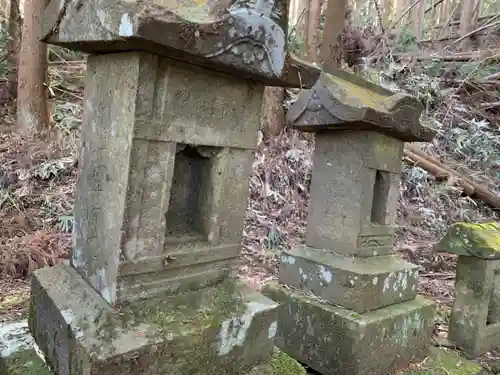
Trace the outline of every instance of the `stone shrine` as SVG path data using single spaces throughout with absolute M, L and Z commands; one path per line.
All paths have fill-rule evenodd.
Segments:
M 264 293 L 272 299 L 280 302 L 277 341 L 278 347 L 322 374 L 355 375 L 387 375 L 426 354 L 432 333 L 434 304 L 417 295 L 418 267 L 394 255 L 393 242 L 404 142 L 433 140 L 434 133 L 419 123 L 422 106 L 418 100 L 404 94 L 396 94 L 340 70 L 331 74 L 323 73 L 312 89 L 303 91 L 288 113 L 288 122 L 298 130 L 315 133 L 315 146 L 306 239 L 304 245 L 282 253 L 278 283 L 272 282 L 266 285 Z
M 257 2 L 237 1 L 228 6 L 219 1 L 173 2 L 117 0 L 52 0 L 46 9 L 43 24 L 44 41 L 88 53 L 79 170 L 74 211 L 74 242 L 70 264 L 38 270 L 33 278 L 29 323 L 30 330 L 56 375 L 159 374 L 238 374 L 263 371 L 273 354 L 277 322 L 277 304 L 236 280 L 233 276 L 238 259 L 254 149 L 256 143 L 264 85 L 311 87 L 319 75 L 318 69 L 296 60 L 286 52 L 287 2 L 282 0 Z
M 457 261 L 455 285 L 455 298 L 451 312 L 448 339 L 471 358 L 475 358 L 500 346 L 500 225 L 494 221 L 486 223 L 456 223 L 450 226 L 446 234 L 435 247 L 438 252 L 445 252 L 457 255 Z

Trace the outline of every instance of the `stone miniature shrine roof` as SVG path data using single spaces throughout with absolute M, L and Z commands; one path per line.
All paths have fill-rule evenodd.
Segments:
M 307 132 L 313 132 L 343 130 L 373 130 L 401 140 L 406 142 L 423 141 L 431 141 L 435 135 L 434 131 L 421 125 L 419 118 L 424 107 L 417 99 L 409 95 L 401 93 L 395 93 L 373 84 L 345 71 L 337 70 L 331 74 L 323 72 L 315 85 L 309 90 L 302 91 L 297 100 L 288 111 L 287 120 L 296 129 Z
M 452 253 L 457 255 L 474 257 L 487 260 L 492 259 L 500 259 L 500 225 L 495 222 L 489 222 L 487 223 L 456 223 L 451 225 L 445 235 L 435 247 L 437 252 L 443 252 Z
M 154 0 L 146 2 L 141 0 L 52 0 L 45 10 L 42 26 L 42 37 L 45 42 L 88 53 L 141 50 L 185 61 L 189 63 L 223 71 L 270 85 L 311 88 L 319 76 L 321 69 L 298 60 L 287 52 L 288 2 L 284 0 L 233 0 L 229 1 L 215 0 Z

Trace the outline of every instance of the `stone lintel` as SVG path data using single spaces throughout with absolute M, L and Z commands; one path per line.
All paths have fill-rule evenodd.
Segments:
M 193 247 L 176 250 L 172 249 L 167 250 L 163 256 L 143 258 L 132 261 L 126 261 L 120 264 L 118 280 L 118 300 L 135 300 L 161 293 L 165 295 L 184 292 L 216 284 L 234 272 L 240 260 L 241 244 L 212 246 L 205 244 L 199 244 L 199 247 Z
M 445 235 L 436 246 L 437 252 L 446 252 L 462 256 L 476 257 L 485 260 L 493 260 L 500 259 L 500 226 L 497 222 L 477 223 L 459 223 L 461 222 L 450 225 Z
M 111 308 L 71 267 L 61 265 L 38 270 L 33 278 L 29 325 L 36 342 L 54 368 L 56 375 L 111 374 L 135 374 L 140 370 L 145 375 L 164 373 L 212 375 L 243 373 L 272 356 L 277 324 L 277 304 L 240 282 L 227 280 L 216 288 L 208 288 L 191 293 L 184 293 L 173 296 L 159 296 L 130 303 L 124 303 L 116 309 Z
M 363 314 L 359 314 L 349 310 L 325 304 L 306 294 L 282 286 L 275 282 L 270 282 L 263 288 L 263 293 L 273 300 L 280 302 L 276 345 L 288 354 L 322 374 L 379 375 L 391 374 L 404 367 L 411 361 L 426 358 L 434 325 L 435 304 L 419 296 L 414 300 L 394 305 Z
M 408 263 L 396 255 L 381 256 L 366 258 L 347 257 L 323 250 L 302 246 L 282 253 L 279 271 L 279 282 L 297 289 L 312 293 L 327 303 L 341 306 L 359 313 L 370 311 L 416 298 L 418 282 L 418 266 Z
M 52 0 L 46 8 L 42 25 L 42 35 L 45 42 L 88 53 L 105 53 L 121 51 L 143 50 L 181 60 L 188 63 L 220 70 L 268 85 L 309 88 L 316 82 L 321 69 L 298 59 L 287 52 L 288 2 L 281 0 L 269 0 L 264 3 L 256 3 L 249 1 L 238 2 L 229 6 L 221 1 L 204 1 L 193 3 L 144 2 L 137 0 L 68 0 L 64 2 Z
M 340 131 L 376 131 L 398 139 L 404 142 L 424 141 L 428 142 L 433 139 L 436 133 L 432 130 L 421 125 L 420 118 L 423 107 L 419 100 L 407 94 L 392 92 L 362 79 L 353 74 L 340 70 L 336 70 L 330 73 L 323 72 L 313 88 L 302 92 L 297 100 L 288 111 L 287 120 L 296 129 L 307 132 Z

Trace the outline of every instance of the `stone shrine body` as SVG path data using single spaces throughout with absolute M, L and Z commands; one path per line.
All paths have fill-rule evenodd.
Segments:
M 90 53 L 87 65 L 79 170 L 75 204 L 74 244 L 70 264 L 39 270 L 33 280 L 29 326 L 33 336 L 57 375 L 130 374 L 236 374 L 262 370 L 274 352 L 277 312 L 277 304 L 235 280 L 233 276 L 238 259 L 254 148 L 256 144 L 264 86 L 311 87 L 319 77 L 319 70 L 295 59 L 286 52 L 287 18 L 288 9 L 286 1 L 234 2 L 228 7 L 219 2 L 149 2 L 124 0 L 52 1 L 46 8 L 43 24 L 44 42 Z
M 298 130 L 315 133 L 315 144 L 307 229 L 305 245 L 283 252 L 280 265 L 279 282 L 266 285 L 264 294 L 286 306 L 279 310 L 277 346 L 322 374 L 357 375 L 387 375 L 407 365 L 410 360 L 425 356 L 433 326 L 433 303 L 417 296 L 418 267 L 403 260 L 393 252 L 393 241 L 404 141 L 431 141 L 435 133 L 420 125 L 419 119 L 422 107 L 418 100 L 403 94 L 396 94 L 363 80 L 356 76 L 339 70 L 331 74 L 323 73 L 312 89 L 303 91 L 288 113 L 288 122 Z

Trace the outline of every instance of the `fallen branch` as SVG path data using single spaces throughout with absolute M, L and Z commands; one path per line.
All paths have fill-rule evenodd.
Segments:
M 481 103 L 479 106 L 484 109 L 489 109 L 493 108 L 500 107 L 500 101 L 496 101 L 498 102 L 485 103 Z
M 463 193 L 467 196 L 475 197 L 480 200 L 496 209 L 500 209 L 500 197 L 492 193 L 486 188 L 472 181 L 421 150 L 417 147 L 409 145 L 406 145 L 404 152 L 405 155 L 412 160 L 419 166 L 426 170 L 437 178 L 455 178 L 463 189 Z
M 485 81 L 488 81 L 500 79 L 500 72 L 496 72 L 498 73 L 494 73 L 485 77 L 484 78 Z
M 402 58 L 406 57 L 415 59 L 418 61 L 422 61 L 437 60 L 453 62 L 458 61 L 467 61 L 488 58 L 495 56 L 499 51 L 471 51 L 469 52 L 465 52 L 453 54 L 440 55 L 422 54 L 419 55 L 403 53 L 401 54 L 393 54 L 394 57 L 398 57 Z
M 448 48 L 457 43 L 477 33 L 478 32 L 483 30 L 489 27 L 492 27 L 500 24 L 500 21 L 493 22 L 499 18 L 500 18 L 500 14 L 497 14 L 497 15 L 483 25 L 468 33 L 453 41 L 447 48 Z

